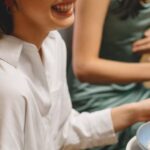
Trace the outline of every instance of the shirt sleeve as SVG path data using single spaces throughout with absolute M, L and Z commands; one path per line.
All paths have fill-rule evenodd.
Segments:
M 117 136 L 114 131 L 111 114 L 111 109 L 106 109 L 104 110 L 91 113 L 86 112 L 82 113 L 81 114 L 76 111 L 72 109 L 70 116 L 68 118 L 64 127 L 63 134 L 65 141 L 64 149 L 66 150 L 68 149 L 69 150 L 84 149 L 99 146 L 109 145 L 117 142 Z M 68 95 L 68 99 L 70 99 L 69 94 Z M 68 91 L 66 88 L 66 92 Z M 67 94 L 68 93 L 64 94 L 67 95 Z
M 67 113 L 70 114 L 66 119 L 66 121 L 64 125 L 63 130 L 62 136 L 63 136 L 64 145 L 63 149 L 68 150 L 76 150 L 89 148 L 93 147 L 98 146 L 108 145 L 117 142 L 117 137 L 114 131 L 111 114 L 111 109 L 107 109 L 102 111 L 98 111 L 93 113 L 87 113 L 89 112 L 81 113 L 81 114 L 71 108 L 71 102 L 67 84 L 66 79 L 66 48 L 64 43 L 59 35 L 55 33 L 59 44 L 56 44 L 60 47 L 56 48 L 61 52 L 61 56 L 59 59 L 59 64 L 62 64 L 61 68 L 63 68 L 62 74 L 64 83 L 63 95 L 62 96 L 63 103 L 67 104 L 66 105 L 66 111 L 71 110 Z M 67 105 L 70 105 L 70 109 L 68 108 L 69 106 Z
M 16 88 L 12 86 L 10 82 L 1 76 L 0 79 L 0 150 L 23 150 L 24 148 L 24 132 L 25 108 L 25 102 L 23 97 L 19 95 L 19 94 L 16 90 Z

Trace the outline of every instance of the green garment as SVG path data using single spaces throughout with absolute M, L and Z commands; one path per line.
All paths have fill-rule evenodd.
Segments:
M 137 40 L 142 38 L 144 33 L 150 26 L 150 6 L 144 4 L 143 7 L 140 11 L 138 16 L 134 18 L 129 18 L 126 20 L 121 20 L 118 15 L 112 13 L 112 10 L 118 6 L 117 0 L 112 0 L 105 23 L 104 28 L 103 38 L 101 50 L 100 55 L 103 58 L 117 61 L 128 62 L 139 62 L 140 56 L 132 53 L 131 48 L 133 42 Z M 138 101 L 150 97 L 150 90 L 143 87 L 142 84 L 133 83 L 129 84 L 117 84 L 97 85 L 86 83 L 82 83 L 75 78 L 72 73 L 71 67 L 68 74 L 68 81 L 70 89 L 71 96 L 74 108 L 81 112 L 84 111 L 88 111 L 90 112 L 107 108 L 118 106 L 126 103 L 130 103 Z M 126 145 L 129 140 L 134 136 L 137 128 L 140 124 L 137 124 L 129 128 L 119 134 L 119 142 L 114 145 L 101 148 L 98 148 L 98 150 L 125 150 Z M 125 68 L 127 71 L 129 69 Z

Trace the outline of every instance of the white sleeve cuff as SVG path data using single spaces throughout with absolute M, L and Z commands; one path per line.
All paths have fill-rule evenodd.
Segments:
M 114 130 L 112 119 L 111 113 L 111 109 L 107 109 L 105 110 L 99 111 L 92 113 L 93 127 L 92 129 L 94 134 L 93 135 L 94 137 L 93 138 L 95 139 L 93 144 L 91 145 L 96 145 L 100 146 L 105 145 L 109 145 L 117 142 L 118 140 L 117 135 Z

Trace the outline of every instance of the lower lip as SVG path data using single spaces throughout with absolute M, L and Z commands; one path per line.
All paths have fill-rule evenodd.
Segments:
M 73 12 L 73 8 L 72 10 L 70 10 L 66 12 L 59 12 L 53 11 L 54 15 L 56 15 L 62 17 L 67 17 L 72 16 Z

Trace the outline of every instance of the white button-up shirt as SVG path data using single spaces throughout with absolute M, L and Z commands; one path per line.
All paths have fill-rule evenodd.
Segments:
M 77 150 L 98 145 L 110 144 L 116 142 L 116 134 L 114 133 L 111 116 L 111 110 L 109 109 L 93 113 L 84 113 L 80 114 L 73 110 L 68 92 L 66 81 L 66 50 L 65 45 L 58 32 L 54 31 L 49 33 L 48 37 L 44 41 L 42 45 L 42 62 L 38 50 L 34 45 L 19 39 L 12 36 L 4 35 L 2 39 L 0 39 L 0 150 L 60 150 L 64 149 L 71 150 Z

